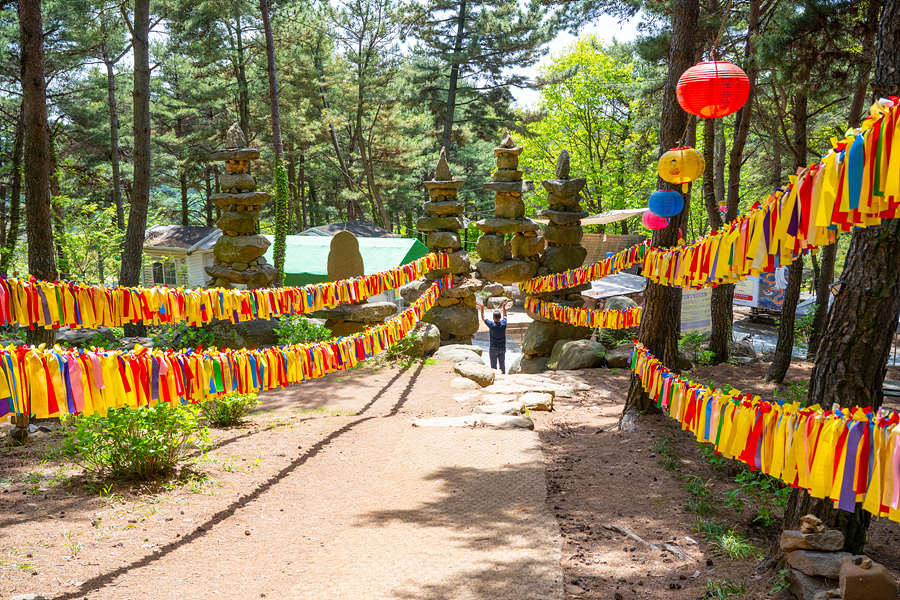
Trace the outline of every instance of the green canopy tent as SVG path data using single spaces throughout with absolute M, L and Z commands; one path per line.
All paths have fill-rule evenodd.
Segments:
M 286 236 L 285 271 L 284 285 L 297 286 L 328 281 L 327 272 L 327 261 L 332 237 L 300 235 Z M 391 269 L 411 262 L 428 254 L 428 248 L 417 239 L 403 238 L 372 238 L 358 237 L 359 247 L 367 275 Z M 274 245 L 270 245 L 265 255 L 267 262 L 274 265 L 273 252 Z M 274 236 L 266 235 L 267 240 L 274 243 Z

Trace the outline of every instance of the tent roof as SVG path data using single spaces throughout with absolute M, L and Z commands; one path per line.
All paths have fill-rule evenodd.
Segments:
M 611 210 L 595 215 L 589 216 L 581 220 L 581 225 L 597 225 L 608 224 L 640 215 L 647 211 L 646 207 L 641 209 L 633 209 Z M 549 220 L 533 216 L 532 220 L 539 223 L 549 223 Z
M 309 228 L 298 234 L 308 236 L 333 236 L 342 231 L 349 231 L 359 238 L 362 237 L 400 237 L 387 230 L 382 228 L 369 221 L 363 219 L 329 224 Z
M 285 270 L 285 285 L 302 285 L 327 281 L 327 263 L 332 237 L 296 235 L 286 237 Z M 390 269 L 411 262 L 428 254 L 428 248 L 416 238 L 371 238 L 359 237 L 358 241 L 364 265 L 364 270 L 367 275 Z M 270 245 L 264 257 L 270 264 L 274 263 L 273 253 L 274 245 Z M 274 236 L 265 235 L 270 242 L 274 242 Z

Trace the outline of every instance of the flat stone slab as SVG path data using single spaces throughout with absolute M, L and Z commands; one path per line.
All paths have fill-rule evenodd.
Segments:
M 442 347 L 434 354 L 433 358 L 456 363 L 464 362 L 468 362 L 480 364 L 484 364 L 482 358 L 474 352 L 460 349 L 452 349 L 446 350 L 447 347 Z
M 504 402 L 493 404 L 481 405 L 477 406 L 473 409 L 473 413 L 478 414 L 490 414 L 513 415 L 519 415 L 523 413 L 525 408 L 524 404 L 519 401 L 513 401 L 511 402 Z
M 446 351 L 453 350 L 464 350 L 476 353 L 479 357 L 483 356 L 483 348 L 476 346 L 472 344 L 449 344 L 441 346 L 440 350 Z
M 540 217 L 544 217 L 550 220 L 551 222 L 562 225 L 567 225 L 575 223 L 589 216 L 589 212 L 581 211 L 571 212 L 557 211 L 549 209 L 540 209 L 536 214 Z
M 516 193 L 520 194 L 534 191 L 535 187 L 533 181 L 526 180 L 522 181 L 516 181 L 510 182 L 496 181 L 488 182 L 483 185 L 483 189 L 489 191 L 505 193 Z
M 260 152 L 258 149 L 248 148 L 234 148 L 232 149 L 228 149 L 213 151 L 210 156 L 211 160 L 216 161 L 239 160 L 252 160 L 260 158 Z
M 527 219 L 517 219 L 491 218 L 477 221 L 476 225 L 478 229 L 486 233 L 502 233 L 507 234 L 528 231 L 537 231 L 540 225 Z
M 232 205 L 255 206 L 265 204 L 272 200 L 273 196 L 269 193 L 258 191 L 253 192 L 239 193 L 226 193 L 214 194 L 210 196 L 210 201 L 220 208 L 225 209 Z
M 787 553 L 786 558 L 790 566 L 810 576 L 814 576 L 823 577 L 834 580 L 838 580 L 840 576 L 841 566 L 841 560 L 852 555 L 846 552 L 832 552 L 805 550 L 797 550 Z
M 454 372 L 468 379 L 473 381 L 480 386 L 484 387 L 492 384 L 495 379 L 495 372 L 487 365 L 470 362 L 463 362 L 454 366 Z
M 494 263 L 481 260 L 476 263 L 476 267 L 483 277 L 487 280 L 498 282 L 504 284 L 510 284 L 528 280 L 532 278 L 536 275 L 540 264 L 536 261 L 529 261 L 510 259 L 498 263 Z
M 332 308 L 321 309 L 310 314 L 312 318 L 328 319 L 366 323 L 371 323 L 380 322 L 389 317 L 397 314 L 397 307 L 393 303 L 387 302 L 368 302 L 360 304 L 350 304 L 342 305 Z
M 810 550 L 839 551 L 843 548 L 844 540 L 843 534 L 837 530 L 829 530 L 819 533 L 811 533 L 807 534 L 803 533 L 799 530 L 787 530 L 782 532 L 780 539 L 780 547 L 782 551 L 786 552 L 803 549 Z
M 458 391 L 471 391 L 480 390 L 481 386 L 473 380 L 463 377 L 453 379 L 450 383 L 450 389 Z M 460 364 L 470 364 L 474 365 L 477 363 L 471 362 L 459 363 Z
M 433 202 L 430 201 L 423 203 L 423 208 L 426 213 L 432 215 L 458 215 L 464 213 L 464 202 L 459 201 Z
M 475 414 L 459 417 L 438 417 L 426 419 L 413 419 L 413 427 L 471 427 L 480 426 L 500 428 L 527 429 L 534 429 L 534 424 L 530 417 L 490 414 Z
M 540 411 L 548 411 L 552 410 L 553 402 L 553 394 L 541 392 L 526 392 L 519 397 L 519 401 L 529 410 Z

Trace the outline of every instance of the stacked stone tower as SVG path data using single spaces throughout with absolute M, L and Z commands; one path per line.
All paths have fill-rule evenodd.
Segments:
M 586 183 L 585 178 L 569 178 L 570 162 L 568 153 L 563 149 L 558 159 L 555 179 L 543 181 L 542 185 L 548 192 L 549 209 L 539 210 L 538 216 L 546 217 L 550 222 L 544 229 L 543 236 L 548 246 L 541 258 L 539 274 L 544 275 L 562 272 L 582 265 L 588 251 L 580 244 L 583 234 L 580 220 L 589 214 L 582 211 L 580 205 L 580 193 Z M 557 341 L 565 339 L 582 339 L 590 336 L 591 328 L 577 327 L 550 320 L 528 311 L 533 320 L 526 332 L 522 345 L 523 357 L 519 368 L 521 372 L 532 373 L 543 371 Z M 579 292 L 591 288 L 589 283 L 537 296 L 543 300 L 573 307 L 581 307 L 585 303 Z
M 273 199 L 270 194 L 256 190 L 256 182 L 248 171 L 250 160 L 260 158 L 259 150 L 247 147 L 247 141 L 241 129 L 236 123 L 229 130 L 226 137 L 226 149 L 211 153 L 212 160 L 225 161 L 226 172 L 218 177 L 222 193 L 211 196 L 211 201 L 224 211 L 216 226 L 225 232 L 217 241 L 214 247 L 215 263 L 205 271 L 213 278 L 211 286 L 229 288 L 236 284 L 242 284 L 251 289 L 268 286 L 276 276 L 276 269 L 266 263 L 264 255 L 271 242 L 257 233 L 260 207 Z
M 425 279 L 409 284 L 401 289 L 401 294 L 408 302 L 412 302 L 428 289 L 434 280 L 448 274 L 453 274 L 453 287 L 442 296 L 424 318 L 426 322 L 433 324 L 440 330 L 442 344 L 461 343 L 470 344 L 479 324 L 474 293 L 482 288 L 483 283 L 471 274 L 471 265 L 468 254 L 462 247 L 459 232 L 463 225 L 460 215 L 464 212 L 464 202 L 458 199 L 458 191 L 466 181 L 454 179 L 450 170 L 445 151 L 442 147 L 433 180 L 424 182 L 429 194 L 429 201 L 424 204 L 425 216 L 418 219 L 416 228 L 426 234 L 426 245 L 431 251 L 448 254 L 449 268 L 441 270 L 433 270 L 426 274 Z
M 481 259 L 476 266 L 485 279 L 503 284 L 510 284 L 530 279 L 537 274 L 539 267 L 539 255 L 544 246 L 544 240 L 537 235 L 538 225 L 525 217 L 525 208 L 522 195 L 535 189 L 532 182 L 522 180 L 523 171 L 518 170 L 518 160 L 523 148 L 516 146 L 509 132 L 505 132 L 500 147 L 494 150 L 497 162 L 497 169 L 490 182 L 483 185 L 484 189 L 495 193 L 494 209 L 495 217 L 478 221 L 476 225 L 484 234 L 479 237 L 476 248 Z M 511 234 L 511 239 L 507 241 L 506 236 Z

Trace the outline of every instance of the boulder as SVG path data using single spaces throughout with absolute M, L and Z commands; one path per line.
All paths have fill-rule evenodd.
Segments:
M 545 247 L 545 238 L 535 235 L 525 235 L 517 233 L 513 237 L 511 243 L 512 257 L 523 257 L 532 256 L 543 251 Z
M 727 342 L 728 348 L 728 353 L 730 358 L 738 358 L 736 357 L 753 359 L 757 358 L 757 353 L 751 342 L 745 339 L 746 340 L 736 341 L 730 340 Z
M 486 365 L 469 362 L 463 362 L 454 366 L 454 372 L 465 378 L 472 380 L 480 386 L 485 387 L 493 384 L 495 377 L 494 371 Z
M 577 223 L 582 219 L 588 217 L 590 213 L 583 211 L 575 211 L 571 212 L 567 211 L 558 211 L 550 209 L 543 209 L 536 212 L 538 217 L 543 217 L 548 219 L 552 222 L 561 225 L 568 225 Z
M 587 250 L 581 246 L 552 246 L 547 248 L 541 258 L 541 264 L 546 267 L 550 273 L 557 273 L 582 266 L 587 254 Z
M 424 322 L 420 322 L 406 334 L 405 338 L 409 340 L 409 346 L 405 349 L 404 353 L 410 356 L 417 357 L 423 357 L 432 355 L 440 348 L 440 332 L 436 326 Z
M 555 344 L 547 367 L 552 370 L 568 370 L 601 367 L 605 361 L 606 348 L 602 344 L 588 340 L 560 340 Z
M 237 232 L 241 234 L 254 234 L 257 229 L 259 217 L 259 211 L 226 211 L 217 221 L 215 226 L 224 231 L 230 231 Z
M 473 413 L 478 414 L 490 414 L 513 415 L 521 415 L 524 411 L 524 405 L 518 401 L 514 401 L 510 402 L 506 402 L 476 406 L 473 410 Z
M 483 290 L 487 295 L 492 297 L 497 296 L 506 296 L 506 288 L 502 284 L 498 283 L 491 283 L 484 286 Z
M 574 198 L 577 204 L 577 194 L 583 189 L 586 184 L 586 178 L 573 178 L 571 179 L 555 179 L 542 181 L 542 185 L 548 192 L 553 194 L 557 199 L 564 198 Z
M 840 588 L 842 600 L 893 600 L 898 598 L 898 586 L 891 574 L 884 566 L 873 562 L 865 556 L 843 557 L 840 573 Z
M 423 279 L 419 279 L 403 286 L 399 289 L 399 293 L 402 298 L 411 304 L 424 294 L 431 287 L 431 282 Z
M 534 423 L 529 417 L 523 416 L 500 415 L 490 414 L 479 415 L 478 425 L 500 428 L 527 429 L 534 430 Z
M 458 391 L 466 391 L 479 390 L 482 388 L 478 384 L 470 379 L 462 377 L 458 378 L 454 378 L 450 383 L 450 389 Z M 474 363 L 457 363 L 460 364 L 476 364 Z
M 553 394 L 542 392 L 526 392 L 519 397 L 518 401 L 522 403 L 526 409 L 537 411 L 548 411 L 552 410 L 553 400 Z
M 453 275 L 453 287 L 445 291 L 444 295 L 450 297 L 460 298 L 474 295 L 477 291 L 481 290 L 484 284 L 482 280 L 478 279 L 467 274 L 462 275 Z
M 362 332 L 370 325 L 368 323 L 355 321 L 343 321 L 330 319 L 325 321 L 324 325 L 328 328 L 335 337 L 343 337 L 352 336 Z
M 454 345 L 442 347 L 434 354 L 434 358 L 456 363 L 463 362 L 470 362 L 484 365 L 483 360 L 478 354 L 470 350 L 466 350 Z
M 614 296 L 607 299 L 605 303 L 605 309 L 619 311 L 627 310 L 638 306 L 637 302 L 630 298 L 625 296 Z
M 825 578 L 811 577 L 796 569 L 789 568 L 786 579 L 789 585 L 789 589 L 790 593 L 800 600 L 814 600 L 816 595 L 833 587 Z
M 486 394 L 481 394 L 478 399 L 485 404 L 490 405 L 514 402 L 518 402 L 518 394 L 490 393 Z
M 685 353 L 679 351 L 677 359 L 677 365 L 679 372 L 690 371 L 694 366 L 692 362 Z
M 273 196 L 267 192 L 257 191 L 243 193 L 225 193 L 213 194 L 209 196 L 210 201 L 215 205 L 224 210 L 228 210 L 231 206 L 236 205 L 244 206 L 248 210 L 252 207 L 257 207 L 271 201 Z
M 526 219 L 491 218 L 477 221 L 476 225 L 482 232 L 490 234 L 494 233 L 509 234 L 524 231 L 536 231 L 540 228 L 538 224 Z
M 478 330 L 480 322 L 475 308 L 459 304 L 454 306 L 444 307 L 435 306 L 425 314 L 424 321 L 436 325 L 440 331 L 442 339 L 449 339 L 450 334 L 456 337 L 466 337 L 474 335 Z
M 787 552 L 802 549 L 830 551 L 832 552 L 839 551 L 843 548 L 844 542 L 844 535 L 838 530 L 829 530 L 819 533 L 803 533 L 799 530 L 787 530 L 782 532 L 780 539 L 780 547 L 782 551 Z
M 420 217 L 416 222 L 416 226 L 417 230 L 422 231 L 448 230 L 455 231 L 463 228 L 462 223 L 458 217 L 450 216 L 448 217 Z
M 500 181 L 507 182 L 516 182 L 521 181 L 524 174 L 523 171 L 515 169 L 498 167 L 498 168 L 492 175 L 492 181 L 496 182 Z
M 521 194 L 530 192 L 534 190 L 534 185 L 533 181 L 528 180 L 507 182 L 498 181 L 494 181 L 483 184 L 483 190 L 492 191 L 498 193 L 508 193 Z
M 576 300 L 561 300 L 556 297 L 548 300 L 562 306 L 577 308 L 582 308 L 585 302 L 583 298 L 579 296 Z M 559 324 L 560 322 L 555 320 L 546 318 L 526 308 L 525 310 L 526 314 L 534 320 L 546 323 L 554 323 Z
M 484 234 L 477 239 L 476 246 L 476 250 L 478 254 L 484 261 L 491 262 L 500 262 L 504 259 L 505 253 L 505 238 L 501 235 Z
M 327 308 L 308 314 L 313 318 L 326 319 L 338 321 L 348 321 L 362 323 L 376 323 L 381 322 L 397 313 L 397 306 L 390 302 L 365 302 L 358 304 L 349 304 L 339 305 L 333 308 Z
M 613 350 L 607 353 L 606 358 L 607 366 L 611 368 L 631 368 L 632 355 L 634 348 L 634 344 L 624 344 L 617 347 Z
M 234 236 L 222 235 L 216 242 L 213 249 L 215 257 L 219 260 L 226 263 L 241 262 L 249 263 L 260 256 L 264 255 L 270 244 L 266 238 L 260 235 Z
M 227 283 L 220 285 L 221 281 L 216 283 L 217 287 L 226 287 L 231 284 L 242 284 L 247 285 L 249 289 L 254 289 L 267 286 L 273 280 L 277 273 L 276 269 L 271 265 L 263 264 L 248 270 L 240 271 L 228 266 L 216 265 L 205 267 L 206 273 L 212 277 Z M 231 263 L 240 266 L 248 264 L 246 263 Z M 263 260 L 262 256 L 257 260 Z
M 494 262 L 488 262 L 483 260 L 477 262 L 476 267 L 484 278 L 493 281 L 505 284 L 509 284 L 524 281 L 530 279 L 536 275 L 539 265 L 538 261 L 507 260 L 498 263 Z
M 486 309 L 491 310 L 499 309 L 506 303 L 511 301 L 507 297 L 491 297 L 485 299 L 484 304 Z
M 56 333 L 56 342 L 65 345 L 79 347 L 90 343 L 93 339 L 95 335 L 99 335 L 104 341 L 104 343 L 115 343 L 117 339 L 113 331 L 106 327 L 101 327 L 97 329 L 72 329 L 68 327 L 60 327 Z
M 460 248 L 461 246 L 460 238 L 458 233 L 454 231 L 433 231 L 427 234 L 426 245 L 430 249 L 449 249 L 456 250 Z
M 587 327 L 578 327 L 568 324 L 534 321 L 529 325 L 524 336 L 522 344 L 522 351 L 526 356 L 539 355 L 549 356 L 557 342 L 562 339 L 583 339 L 589 337 L 591 333 L 591 329 Z
M 482 347 L 471 344 L 446 344 L 441 346 L 441 350 L 445 351 L 454 350 L 463 350 L 476 353 L 480 357 L 482 357 L 484 352 Z
M 427 278 L 431 281 L 448 274 L 459 274 L 468 273 L 471 269 L 471 265 L 468 254 L 464 249 L 445 253 L 449 260 L 449 267 L 445 269 L 435 269 L 428 272 Z
M 453 216 L 461 214 L 464 212 L 464 203 L 461 201 L 456 201 L 434 202 L 429 201 L 422 204 L 426 214 L 431 215 L 449 215 Z
M 253 148 L 239 147 L 241 148 L 230 148 L 222 150 L 213 151 L 210 155 L 210 160 L 215 161 L 242 160 L 254 160 L 260 158 L 260 153 L 259 149 Z
M 214 321 L 204 327 L 205 330 L 213 333 L 214 339 L 213 345 L 222 348 L 238 349 L 247 348 L 258 348 L 269 347 L 278 345 L 278 340 L 275 329 L 280 326 L 280 319 L 274 318 L 272 319 L 259 319 L 233 324 L 229 321 L 219 320 Z
M 554 223 L 550 223 L 545 228 L 543 232 L 543 236 L 548 242 L 561 245 L 576 245 L 581 242 L 583 235 L 583 231 L 581 227 L 577 225 L 558 225 Z
M 235 193 L 251 192 L 256 190 L 256 183 L 254 179 L 250 174 L 242 172 L 236 173 L 225 172 L 219 174 L 218 179 L 221 189 L 226 192 Z M 218 223 L 216 226 L 219 227 Z
M 807 550 L 795 550 L 787 553 L 786 557 L 787 561 L 790 566 L 810 576 L 818 576 L 835 580 L 839 579 L 843 557 L 850 557 L 851 553 L 841 552 L 830 552 Z
M 495 197 L 495 215 L 502 218 L 517 219 L 524 217 L 525 213 L 525 206 L 523 201 L 521 195 L 503 194 L 497 194 Z

